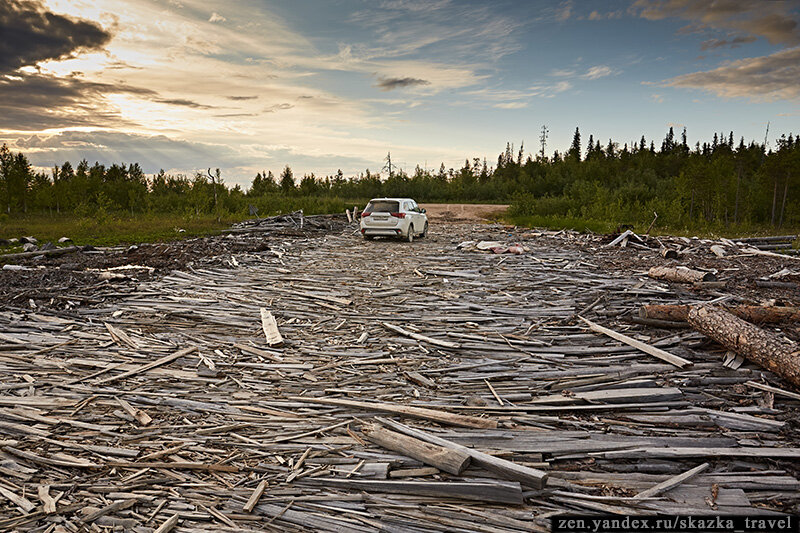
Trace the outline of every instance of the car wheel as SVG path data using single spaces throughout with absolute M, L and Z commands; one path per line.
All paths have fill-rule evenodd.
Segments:
M 424 228 L 420 236 L 420 238 L 424 238 L 427 236 L 428 230 L 428 223 L 426 220 L 424 227 Z
M 413 242 L 414 236 L 414 230 L 413 225 L 409 225 L 409 226 L 406 237 L 406 241 L 410 243 Z
M 374 238 L 374 236 L 372 235 L 365 235 L 367 234 L 363 235 L 364 240 L 373 240 Z

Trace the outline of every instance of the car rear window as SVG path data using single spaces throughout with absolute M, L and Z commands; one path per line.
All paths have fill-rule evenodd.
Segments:
M 365 211 L 370 213 L 375 212 L 379 212 L 396 213 L 400 211 L 399 206 L 399 202 L 395 201 L 371 201 L 366 207 Z

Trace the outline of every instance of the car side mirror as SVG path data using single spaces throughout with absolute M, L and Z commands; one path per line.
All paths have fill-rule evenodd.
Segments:
M 425 214 L 426 213 L 426 209 L 424 208 L 422 208 L 421 211 L 421 213 Z

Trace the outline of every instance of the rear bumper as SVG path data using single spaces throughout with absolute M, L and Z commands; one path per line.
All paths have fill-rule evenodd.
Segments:
M 394 237 L 402 235 L 402 231 L 401 228 L 363 228 L 362 226 L 361 231 L 362 235 L 377 236 L 390 236 Z

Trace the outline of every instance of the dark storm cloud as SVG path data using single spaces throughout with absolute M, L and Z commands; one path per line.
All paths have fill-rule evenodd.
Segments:
M 382 90 L 388 91 L 400 88 L 404 88 L 408 87 L 430 85 L 430 81 L 422 79 L 409 77 L 397 78 L 380 77 L 376 86 Z
M 76 20 L 48 11 L 39 0 L 1 0 L 0 5 L 0 73 L 12 72 L 24 66 L 32 66 L 42 61 L 69 58 L 83 51 L 101 49 L 111 38 L 111 34 L 94 22 L 82 20 Z

